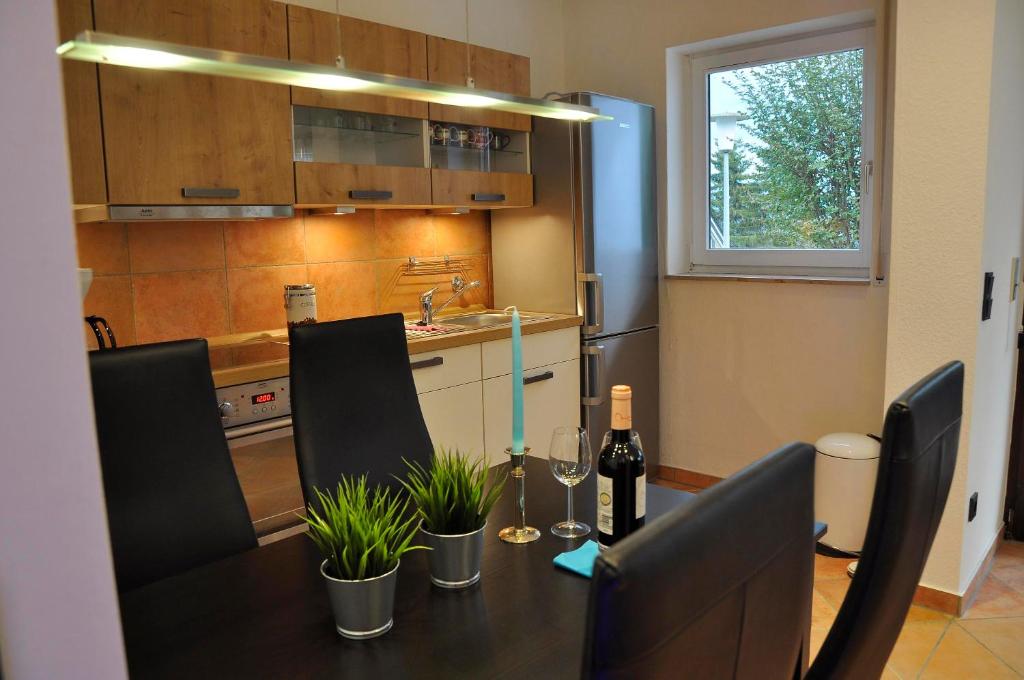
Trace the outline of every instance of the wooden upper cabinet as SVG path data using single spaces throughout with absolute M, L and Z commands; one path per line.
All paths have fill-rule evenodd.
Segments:
M 107 202 L 107 192 L 104 168 L 103 147 L 97 68 L 95 64 L 67 60 L 63 60 L 62 65 L 67 133 L 71 171 L 73 204 L 103 204 Z M 57 0 L 60 42 L 70 40 L 79 32 L 93 28 L 92 8 L 90 0 Z
M 288 87 L 224 77 L 203 76 L 102 65 L 99 70 L 109 198 L 111 204 L 187 204 L 191 203 L 294 204 L 290 95 Z M 94 0 L 95 29 L 116 34 L 287 59 L 287 26 L 285 5 L 269 0 Z M 185 198 L 185 188 L 209 189 L 238 196 Z
M 521 96 L 530 96 L 530 59 L 526 57 L 470 44 L 469 51 L 469 71 L 478 89 L 498 91 Z M 427 36 L 427 58 L 430 81 L 465 86 L 467 70 L 467 52 L 466 43 L 434 36 Z M 429 116 L 433 120 L 527 131 L 531 130 L 531 118 L 527 115 L 490 111 L 485 108 L 472 108 L 448 106 L 431 103 L 429 107 Z
M 344 56 L 346 68 L 424 80 L 427 79 L 426 34 L 293 5 L 287 5 L 290 59 L 294 61 L 333 66 L 339 53 Z M 292 103 L 297 105 L 361 111 L 426 119 L 429 111 L 425 102 L 354 93 L 342 93 L 296 87 L 292 89 Z

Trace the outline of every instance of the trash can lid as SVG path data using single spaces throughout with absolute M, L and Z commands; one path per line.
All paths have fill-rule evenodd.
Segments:
M 866 435 L 858 433 L 839 432 L 826 435 L 817 440 L 815 447 L 819 453 L 833 457 L 859 460 L 878 459 L 880 454 L 880 443 L 874 439 Z

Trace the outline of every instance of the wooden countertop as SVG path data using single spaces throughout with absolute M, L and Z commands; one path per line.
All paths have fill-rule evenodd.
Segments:
M 480 329 L 469 329 L 407 339 L 410 355 L 491 341 L 512 337 L 510 324 Z M 289 363 L 287 359 L 247 364 L 213 370 L 214 386 L 221 387 L 282 377 L 289 375 Z M 244 333 L 208 338 L 208 346 L 212 350 L 251 346 L 266 343 L 287 344 L 287 329 L 277 329 L 273 331 Z M 544 318 L 524 319 L 521 327 L 524 335 L 580 326 L 583 318 L 576 315 L 553 314 L 541 312 L 527 312 L 522 313 L 542 316 Z M 440 317 L 437 323 L 444 324 L 444 318 Z M 460 314 L 468 313 L 463 309 Z

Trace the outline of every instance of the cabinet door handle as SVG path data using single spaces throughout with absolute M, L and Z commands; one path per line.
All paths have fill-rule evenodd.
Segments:
M 503 193 L 473 193 L 471 197 L 473 201 L 486 202 L 490 202 L 505 201 L 507 196 Z
M 352 199 L 375 200 L 387 200 L 393 198 L 393 192 L 386 190 L 349 190 L 349 197 Z
M 221 198 L 225 199 L 238 198 L 241 191 L 237 188 L 188 187 L 182 187 L 182 196 L 186 198 Z
M 412 362 L 410 365 L 412 370 L 438 366 L 443 365 L 444 358 L 441 355 L 432 357 Z
M 542 373 L 532 376 L 524 377 L 523 382 L 524 385 L 527 385 L 552 379 L 554 378 L 554 372 L 549 370 Z

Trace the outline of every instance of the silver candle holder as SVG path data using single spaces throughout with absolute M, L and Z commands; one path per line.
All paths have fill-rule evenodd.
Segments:
M 510 476 L 512 477 L 515 495 L 514 500 L 515 506 L 513 518 L 514 524 L 499 531 L 498 535 L 501 540 L 508 543 L 521 544 L 535 541 L 540 538 L 540 530 L 526 525 L 525 514 L 525 457 L 530 451 L 529 447 L 525 447 L 523 452 L 516 453 L 510 448 L 506 448 L 506 453 L 510 456 L 511 462 Z

